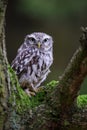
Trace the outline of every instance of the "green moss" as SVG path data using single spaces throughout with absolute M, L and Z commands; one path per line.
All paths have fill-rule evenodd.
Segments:
M 87 95 L 79 95 L 77 98 L 77 103 L 78 107 L 87 107 Z
M 5 115 L 4 114 L 0 114 L 0 130 L 4 129 L 3 128 L 4 121 L 5 119 Z
M 64 120 L 64 126 L 69 126 L 70 124 L 68 120 Z
M 46 85 L 46 86 L 41 89 L 40 90 L 36 95 L 37 96 L 32 97 L 31 100 L 32 103 L 31 104 L 32 108 L 33 107 L 40 105 L 43 101 L 44 102 L 46 97 L 48 97 L 49 93 L 53 91 L 54 88 L 58 85 L 58 81 L 53 80 Z
M 54 86 L 57 86 L 59 82 L 59 81 L 52 80 L 52 81 L 47 84 L 47 88 L 52 89 L 56 87 Z
M 26 110 L 27 109 L 35 107 L 41 104 L 42 104 L 42 103 L 45 99 L 48 93 L 52 91 L 58 84 L 58 83 L 59 82 L 54 80 L 47 84 L 46 87 L 44 87 L 41 89 L 40 90 L 36 95 L 31 97 L 31 98 L 27 95 L 26 94 L 22 89 L 20 86 L 16 75 L 12 68 L 9 66 L 8 65 L 8 70 L 9 72 L 12 85 L 10 86 L 12 86 L 11 91 L 10 97 L 9 99 L 9 103 L 13 106 L 11 107 L 15 107 L 15 110 L 20 113 Z
M 4 69 L 4 64 L 3 66 L 1 62 L 0 67 L 0 93 L 1 97 L 4 97 L 6 93 L 4 92 L 6 92 L 6 88 L 3 86 L 6 86 L 5 79 L 5 74 L 3 73 Z
M 4 88 L 2 84 L 0 84 L 0 94 L 1 96 L 4 92 Z
M 15 107 L 15 110 L 20 113 L 24 111 L 29 108 L 31 103 L 30 100 L 29 96 L 27 96 L 23 90 L 22 90 L 20 86 L 17 78 L 15 73 L 11 67 L 9 66 L 8 65 L 8 69 L 10 77 L 11 83 L 11 87 L 12 87 L 10 91 L 11 95 L 10 93 L 9 103 L 13 106 L 11 107 Z

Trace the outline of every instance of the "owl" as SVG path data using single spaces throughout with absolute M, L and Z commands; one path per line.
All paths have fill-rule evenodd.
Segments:
M 31 34 L 26 36 L 23 43 L 20 47 L 17 52 L 17 55 L 15 59 L 13 60 L 11 65 L 13 69 L 18 77 L 20 85 L 26 93 L 30 96 L 36 94 L 37 91 L 41 84 L 46 78 L 48 74 L 50 71 L 49 69 L 53 62 L 53 42 L 52 37 L 44 33 L 39 32 L 35 32 Z

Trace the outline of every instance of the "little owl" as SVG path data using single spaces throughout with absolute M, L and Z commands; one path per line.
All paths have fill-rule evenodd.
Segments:
M 32 95 L 36 93 L 38 89 L 39 86 L 40 88 L 40 84 L 45 80 L 47 76 L 50 71 L 49 69 L 51 65 L 53 62 L 53 42 L 52 37 L 44 33 L 38 32 L 36 32 L 26 36 L 23 43 L 18 50 L 16 58 L 14 59 L 12 63 L 12 67 L 16 73 L 18 77 L 20 85 L 25 91 L 28 95 Z

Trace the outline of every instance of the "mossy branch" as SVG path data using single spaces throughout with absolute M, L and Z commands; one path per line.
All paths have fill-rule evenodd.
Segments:
M 34 96 L 30 97 L 26 94 L 22 88 L 21 88 L 16 75 L 12 68 L 11 69 L 10 65 L 8 65 L 8 70 L 10 77 L 11 82 L 11 86 L 12 86 L 10 90 L 9 103 L 13 108 L 14 109 L 15 107 L 15 111 L 18 113 L 22 113 L 24 112 L 28 109 L 34 108 L 35 107 L 41 104 L 43 103 L 41 102 L 44 102 L 48 94 L 49 93 L 58 85 L 58 81 L 56 81 L 54 80 L 47 84 L 44 88 L 40 89 L 40 91 Z
M 61 122 L 61 126 L 64 122 L 64 120 L 69 118 L 70 117 L 69 112 L 73 110 L 72 109 L 76 104 L 76 102 L 75 102 L 78 95 L 79 89 L 80 91 L 81 84 L 86 76 L 87 74 L 87 28 L 82 28 L 82 36 L 80 37 L 80 41 L 81 45 L 80 46 L 76 51 L 71 60 L 65 71 L 61 77 L 59 81 L 58 87 L 56 89 L 53 93 L 53 97 L 52 99 L 54 107 L 56 103 L 56 109 L 59 110 L 60 110 L 60 117 L 62 118 Z M 55 102 L 55 98 L 56 100 L 58 102 Z
M 53 129 L 64 128 L 64 129 L 68 127 L 69 129 L 72 128 L 79 128 L 79 127 L 83 128 L 83 125 L 86 129 L 87 128 L 87 124 L 85 124 L 84 126 L 83 119 L 85 123 L 87 121 L 87 117 L 85 116 L 86 110 L 87 112 L 86 108 L 87 104 L 86 99 L 87 96 L 77 96 L 80 89 L 80 86 L 84 79 L 87 74 L 87 30 L 85 27 L 82 33 L 82 36 L 80 40 L 81 44 L 79 48 L 74 55 L 71 60 L 63 75 L 61 77 L 59 81 L 53 81 L 51 82 L 35 96 L 31 98 L 28 97 L 20 87 L 18 81 L 14 72 L 9 65 L 9 67 L 8 67 L 10 75 L 10 77 L 12 85 L 11 91 L 11 95 L 9 99 L 9 103 L 11 104 L 13 111 L 15 111 L 15 117 L 14 116 L 14 113 L 12 111 L 10 116 L 11 118 L 13 117 L 14 118 L 17 125 L 20 126 L 20 129 L 24 127 L 24 130 L 25 130 L 27 126 L 27 129 L 33 130 L 36 129 L 40 130 L 41 129 L 46 130 Z M 13 121 L 9 118 L 7 122 L 12 122 Z M 10 125 L 13 129 L 14 126 L 14 123 Z M 77 99 L 77 106 L 76 103 L 76 97 Z M 17 116 L 18 120 L 16 119 L 15 118 Z M 83 117 L 85 117 L 85 121 L 84 119 Z M 83 120 L 81 120 L 82 117 Z M 23 121 L 20 120 L 24 119 L 23 120 Z M 21 117 L 20 115 L 21 113 Z

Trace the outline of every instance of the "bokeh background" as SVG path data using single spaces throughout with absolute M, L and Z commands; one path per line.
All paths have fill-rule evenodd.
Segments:
M 54 62 L 51 68 L 51 72 L 48 77 L 46 81 L 47 82 L 51 81 L 52 79 L 57 80 L 58 80 L 58 77 L 62 74 L 68 63 L 73 54 L 78 47 L 79 45 L 79 38 L 81 34 L 80 27 L 83 26 L 87 26 L 87 0 L 8 0 L 8 5 L 6 15 L 6 41 L 7 51 L 9 63 L 11 63 L 14 58 L 15 58 L 17 50 L 22 43 L 26 34 L 29 34 L 33 32 L 44 32 L 49 34 L 53 37 L 54 41 Z M 87 81 L 86 79 L 82 85 L 80 93 L 83 94 L 83 93 L 87 93 Z

